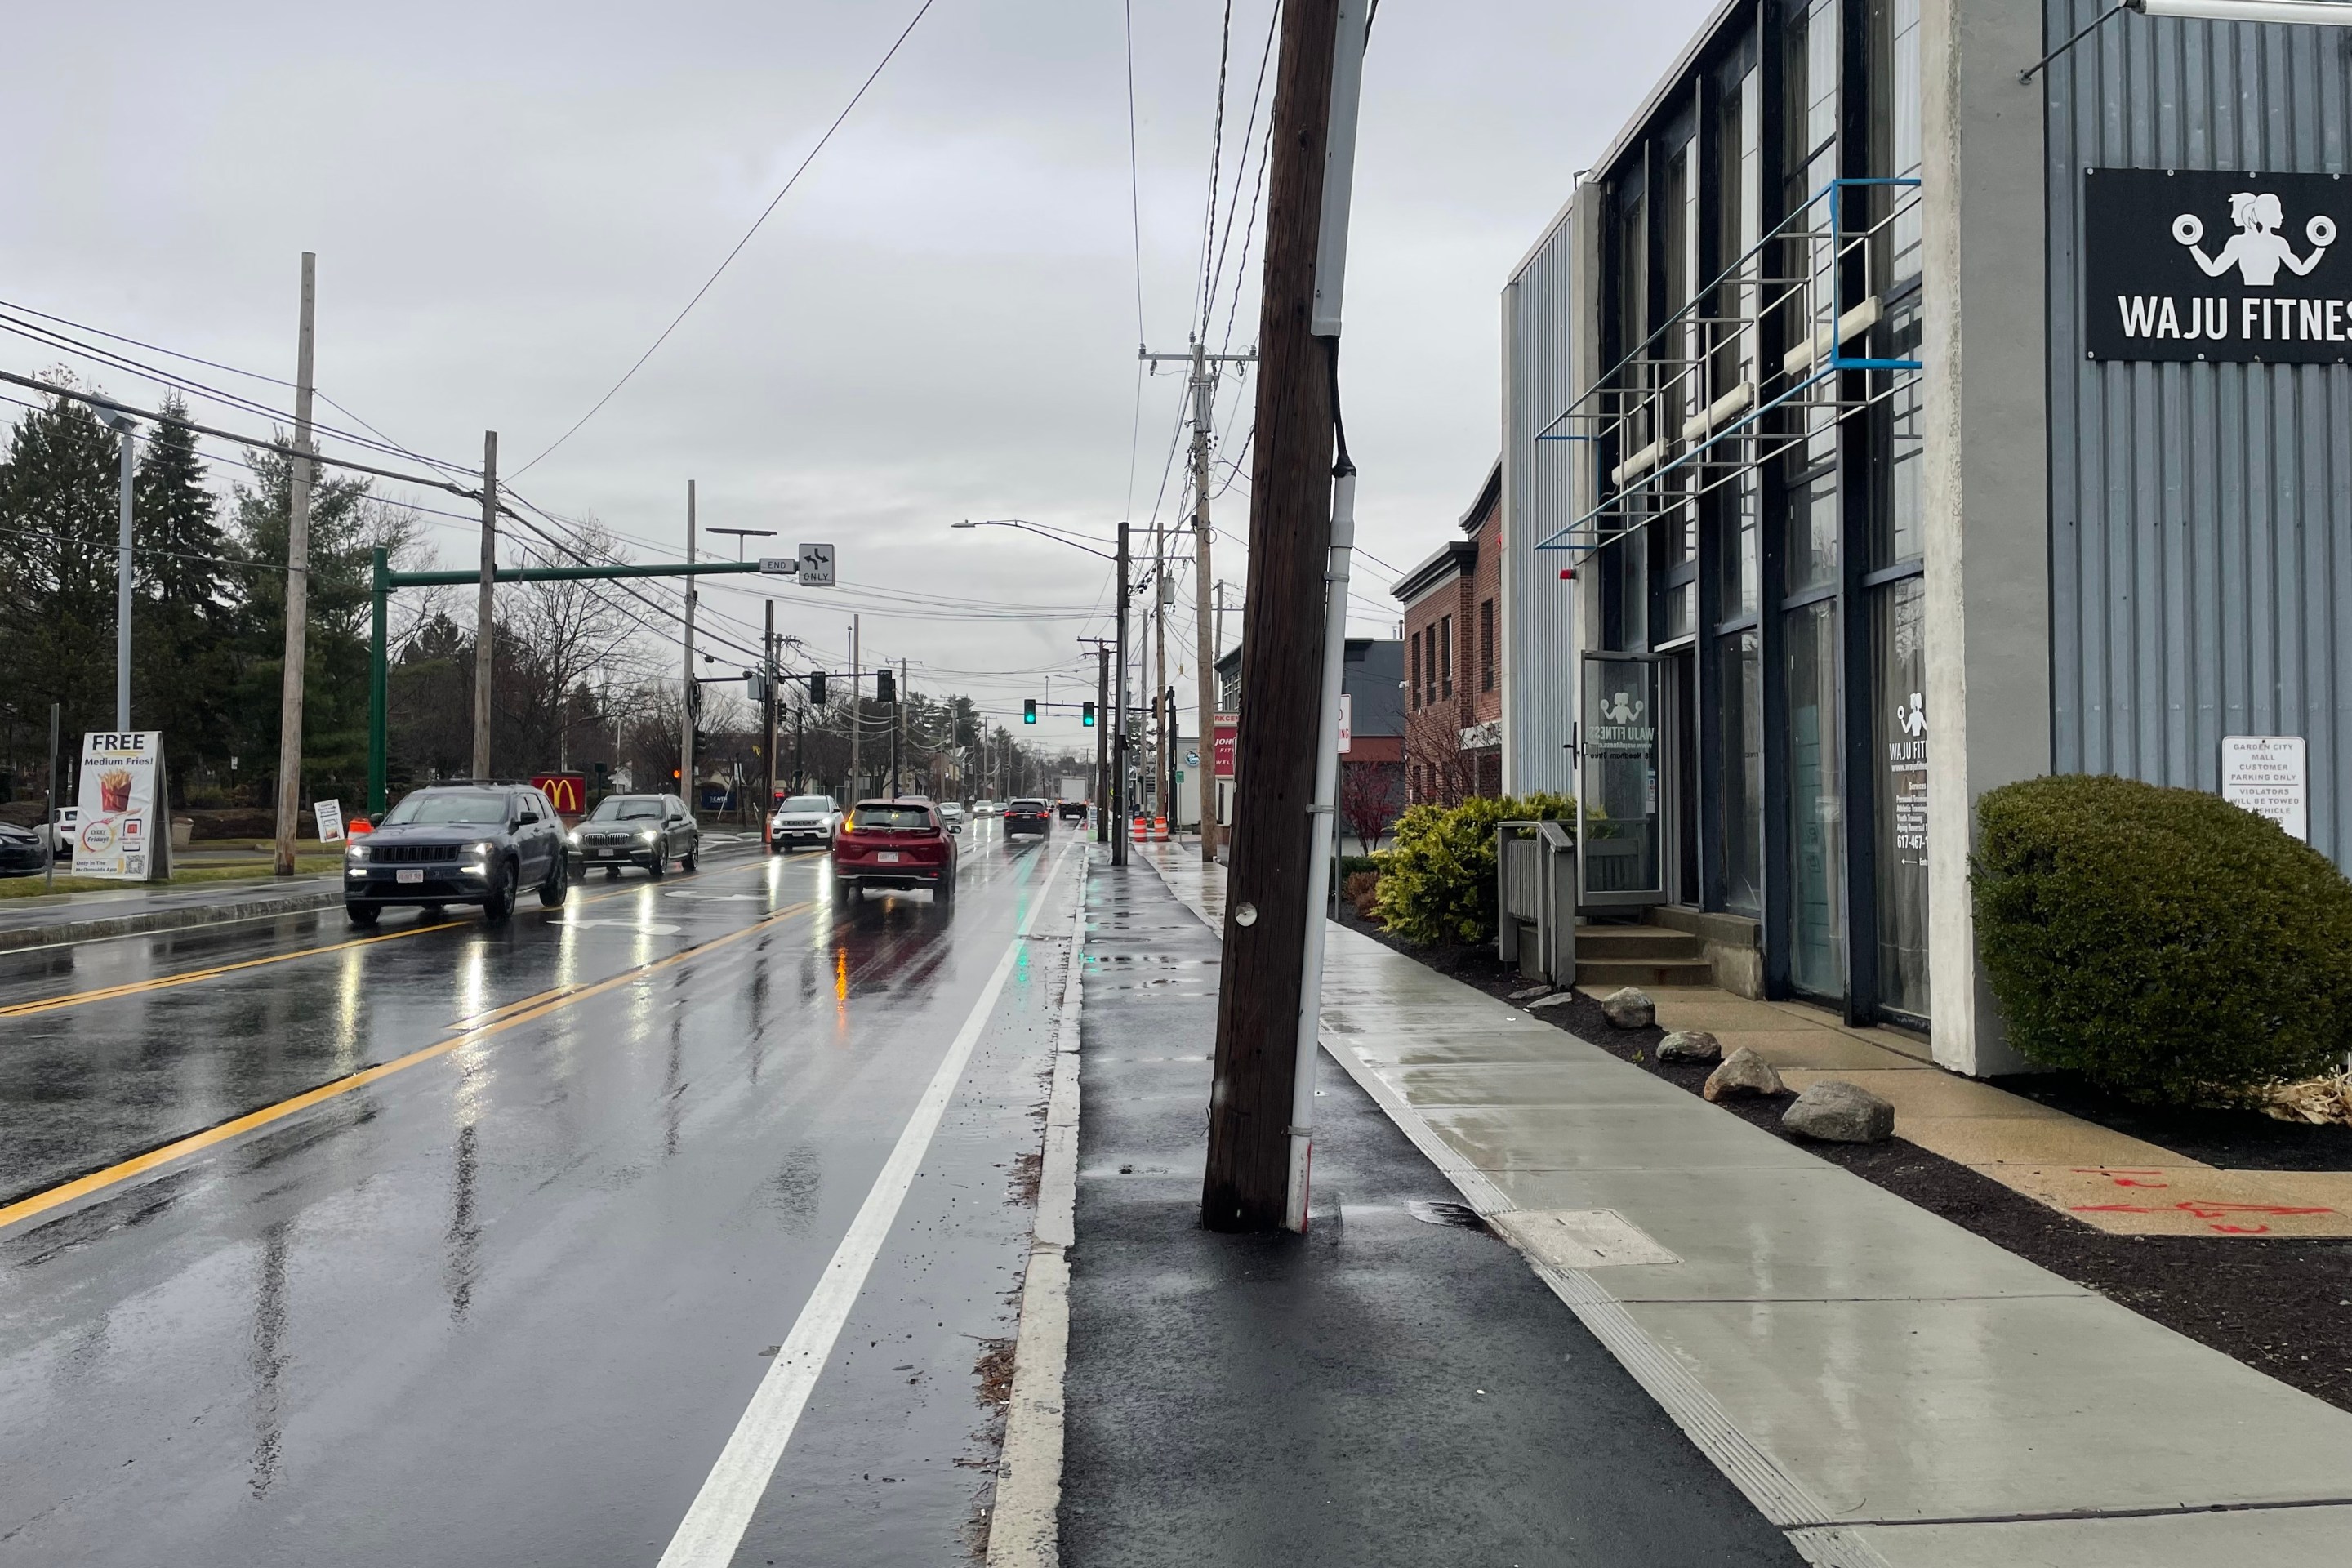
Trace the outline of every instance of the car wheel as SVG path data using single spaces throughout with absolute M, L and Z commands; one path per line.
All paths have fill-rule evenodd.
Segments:
M 666 876 L 667 867 L 667 858 L 657 852 L 646 864 L 646 868 L 651 878 L 658 879 Z
M 845 880 L 835 879 L 833 885 L 833 900 L 836 908 L 845 908 L 850 903 L 854 889 L 854 885 Z
M 956 879 L 953 873 L 950 872 L 935 884 L 933 889 L 935 904 L 951 904 L 955 899 Z
M 549 879 L 538 889 L 541 905 L 546 908 L 560 908 L 566 900 L 570 879 L 568 860 L 562 857 L 557 857 L 551 868 Z
M 493 871 L 489 888 L 483 905 L 484 918 L 489 922 L 502 922 L 511 915 L 515 901 L 514 871 L 509 862 L 500 861 Z
M 381 906 L 371 904 L 347 902 L 346 907 L 347 917 L 351 924 L 356 927 L 370 928 L 376 926 L 381 917 Z
M 685 872 L 692 875 L 698 868 L 698 839 L 680 858 L 680 868 Z

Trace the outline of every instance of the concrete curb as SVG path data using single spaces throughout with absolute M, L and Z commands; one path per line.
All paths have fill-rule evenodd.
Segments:
M 58 924 L 0 931 L 0 952 L 215 924 L 270 918 L 340 906 L 342 897 L 340 884 L 310 891 L 222 904 L 189 904 L 129 915 L 65 921 Z
M 1087 920 L 1086 871 L 1082 866 L 1066 963 L 1032 1253 L 1025 1277 L 1015 1352 L 1015 1367 L 988 1537 L 988 1568 L 1058 1568 L 1058 1517 L 1064 1451 L 1064 1385 L 1067 1349 L 1069 1268 L 1066 1251 L 1074 1245 L 1082 958 Z

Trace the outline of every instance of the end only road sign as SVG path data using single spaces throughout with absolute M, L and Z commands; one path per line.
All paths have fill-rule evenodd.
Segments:
M 829 543 L 801 543 L 797 557 L 761 557 L 758 564 L 761 574 L 794 576 L 804 586 L 835 586 L 835 547 Z

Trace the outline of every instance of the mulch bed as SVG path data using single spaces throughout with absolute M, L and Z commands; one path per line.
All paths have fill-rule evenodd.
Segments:
M 1830 1144 L 1797 1138 L 1779 1125 L 1785 1100 L 1728 1102 L 1720 1107 L 2060 1276 L 2341 1408 L 2352 1410 L 2352 1240 L 2116 1236 L 2101 1231 L 1901 1138 L 1874 1145 Z M 2239 1112 L 2161 1112 L 2115 1102 L 2075 1083 L 2035 1077 L 2030 1092 L 2019 1079 L 1997 1079 L 2005 1088 L 2199 1160 L 2228 1167 L 2300 1170 L 2352 1169 L 2352 1129 L 2296 1127 Z M 1710 1069 L 1657 1061 L 1661 1029 L 1621 1030 L 1608 1024 L 1595 999 L 1577 992 L 1572 1001 L 1531 1014 L 1696 1095 Z M 1355 918 L 1350 910 L 1344 923 L 1444 973 L 1502 998 L 1535 984 L 1504 967 L 1489 947 L 1422 948 Z

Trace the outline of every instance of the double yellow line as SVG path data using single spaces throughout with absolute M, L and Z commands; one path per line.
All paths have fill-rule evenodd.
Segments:
M 590 984 L 560 988 L 507 1005 L 483 1022 L 408 1054 L 342 1077 L 279 1102 L 240 1116 L 91 1173 L 0 1207 L 1 1230 L 285 1119 L 301 1111 L 551 1014 L 565 1006 L 633 984 L 664 969 L 737 942 L 774 923 L 814 908 L 813 900 L 778 909 L 751 924 Z

